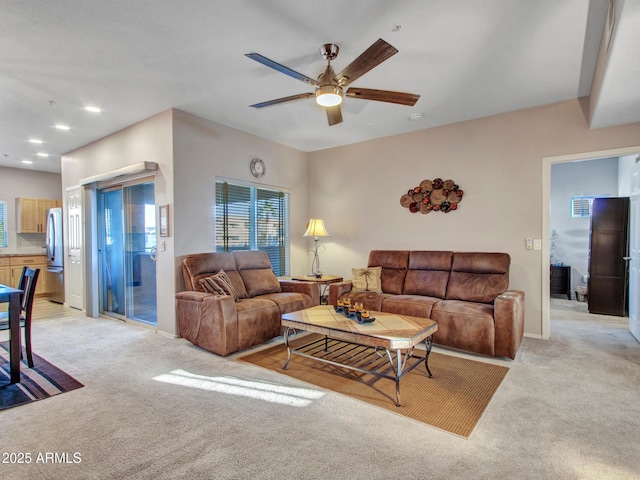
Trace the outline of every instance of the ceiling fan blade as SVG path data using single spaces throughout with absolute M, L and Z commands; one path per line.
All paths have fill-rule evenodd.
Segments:
M 341 111 L 341 109 L 339 105 L 331 107 L 325 107 L 329 126 L 341 123 L 343 121 Z
M 310 85 L 317 86 L 319 85 L 318 81 L 295 71 L 287 67 L 265 57 L 257 53 L 249 53 L 244 55 L 258 62 L 279 72 L 289 76 L 293 78 L 304 82 Z
M 264 102 L 251 105 L 249 106 L 256 108 L 261 108 L 282 103 L 312 97 L 316 95 L 310 92 L 304 93 L 272 100 Z
M 398 50 L 382 39 L 379 39 L 366 50 L 335 77 L 335 81 L 340 85 L 344 86 L 349 84 L 398 52 Z
M 378 101 L 413 106 L 421 96 L 419 95 L 401 92 L 352 87 L 347 91 L 346 96 L 368 100 Z

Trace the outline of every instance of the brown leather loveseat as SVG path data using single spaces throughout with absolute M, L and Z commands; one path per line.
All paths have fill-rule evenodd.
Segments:
M 320 304 L 318 286 L 312 283 L 278 280 L 273 271 L 268 253 L 260 251 L 239 251 L 231 253 L 224 252 L 193 254 L 183 258 L 182 270 L 187 290 L 176 294 L 176 310 L 180 335 L 195 345 L 220 355 L 226 355 L 264 342 L 281 334 L 281 315 Z M 222 269 L 232 286 L 232 295 L 206 292 L 206 282 L 200 281 L 218 274 Z
M 434 343 L 490 356 L 514 358 L 522 340 L 524 327 L 524 292 L 508 290 L 510 259 L 507 253 L 484 253 L 439 251 L 373 250 L 369 254 L 368 267 L 381 267 L 381 291 L 352 291 L 352 282 L 343 282 L 330 285 L 328 302 L 335 305 L 339 298 L 349 297 L 354 301 L 362 301 L 365 309 L 430 318 L 438 323 L 438 331 L 434 336 Z

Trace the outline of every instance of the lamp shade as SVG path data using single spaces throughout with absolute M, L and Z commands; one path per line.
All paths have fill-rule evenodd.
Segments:
M 322 219 L 310 219 L 307 229 L 303 236 L 308 237 L 310 236 L 315 238 L 320 237 L 324 237 L 329 236 L 328 232 L 327 232 Z

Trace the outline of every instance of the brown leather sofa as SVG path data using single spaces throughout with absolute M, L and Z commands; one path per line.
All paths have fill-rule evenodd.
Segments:
M 368 291 L 352 292 L 351 281 L 331 284 L 329 288 L 329 303 L 335 305 L 339 298 L 349 297 L 354 301 L 361 301 L 366 309 L 429 318 L 438 323 L 438 331 L 434 336 L 434 343 L 481 354 L 514 359 L 522 340 L 524 327 L 524 292 L 508 290 L 510 257 L 507 253 L 485 253 L 438 251 L 372 250 L 369 255 L 368 267 L 381 267 L 381 293 Z
M 320 304 L 318 286 L 312 283 L 278 280 L 273 271 L 268 254 L 261 251 L 240 251 L 231 253 L 221 252 L 186 255 L 182 263 L 182 270 L 187 290 L 176 294 L 176 310 L 180 335 L 195 345 L 220 355 L 226 355 L 264 342 L 281 334 L 281 315 Z M 207 293 L 199 281 L 220 271 L 224 270 L 239 298 L 236 302 L 233 296 Z

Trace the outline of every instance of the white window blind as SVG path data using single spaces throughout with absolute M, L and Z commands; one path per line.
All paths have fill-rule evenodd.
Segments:
M 216 251 L 253 250 L 261 250 L 267 252 L 271 260 L 272 267 L 276 275 L 280 277 L 290 275 L 289 228 L 288 224 L 289 212 L 289 193 L 282 190 L 247 184 L 236 184 L 226 181 L 216 181 Z
M 571 217 L 577 218 L 580 217 L 589 217 L 591 210 L 594 196 L 576 196 L 571 198 Z
M 7 230 L 7 201 L 0 201 L 0 248 L 8 247 Z

